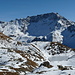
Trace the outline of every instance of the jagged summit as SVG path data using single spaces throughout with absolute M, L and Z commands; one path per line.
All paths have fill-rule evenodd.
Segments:
M 59 19 L 64 18 L 62 19 L 68 20 L 57 13 L 51 12 L 53 13 L 47 13 L 38 15 L 32 16 L 27 16 L 26 18 L 14 19 L 17 20 L 27 20 L 29 22 L 37 22 L 39 20 L 45 19 L 49 17 L 51 18 L 49 19 Z M 15 21 L 13 20 L 9 21 L 11 22 Z
M 35 16 L 29 16 L 25 19 L 29 19 L 30 17 L 30 22 L 38 22 L 40 20 L 49 18 L 50 19 L 59 19 L 58 13 L 52 13 L 54 12 L 50 13 L 42 14 Z
M 25 18 L 19 18 L 21 19 L 16 18 L 15 20 L 23 20 L 34 19 L 39 19 L 40 20 L 41 19 L 51 17 L 52 18 L 56 17 L 54 18 L 62 18 L 67 19 L 62 16 L 58 14 L 60 13 L 56 13 L 52 12 L 53 13 L 48 13 L 36 15 L 32 16 L 28 16 Z M 13 22 L 14 20 L 10 20 L 10 22 Z

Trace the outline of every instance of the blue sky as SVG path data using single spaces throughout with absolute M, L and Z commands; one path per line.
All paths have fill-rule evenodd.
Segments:
M 0 0 L 0 21 L 8 21 L 13 20 L 17 18 L 24 18 L 28 16 L 31 16 L 45 13 L 56 12 L 65 17 L 68 19 L 73 20 L 71 21 L 75 21 L 75 0 Z

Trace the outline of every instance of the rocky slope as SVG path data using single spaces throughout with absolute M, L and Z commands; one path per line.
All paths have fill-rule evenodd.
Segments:
M 72 68 L 73 72 L 75 71 L 74 66 L 75 68 L 74 64 L 74 60 L 75 52 L 74 52 L 75 50 L 66 46 L 63 45 L 59 43 L 53 42 L 48 42 L 38 41 L 27 44 L 25 44 L 25 45 L 19 42 L 15 41 L 9 37 L 1 33 L 0 34 L 0 41 L 1 39 L 0 44 L 1 42 L 0 49 L 0 73 L 1 75 L 6 74 L 6 75 L 10 74 L 11 75 L 11 74 L 16 75 L 22 75 L 27 74 L 29 75 L 34 74 L 32 75 L 37 74 L 45 74 L 50 71 L 50 72 L 54 70 L 56 70 L 53 72 L 61 70 L 58 67 L 58 65 L 63 67 L 64 69 L 64 66 L 68 67 L 70 66 Z M 70 70 L 72 69 L 68 69 L 68 73 Z M 64 61 L 65 63 L 65 64 L 63 63 Z

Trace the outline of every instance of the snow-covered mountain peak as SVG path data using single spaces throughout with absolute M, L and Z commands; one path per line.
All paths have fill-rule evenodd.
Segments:
M 61 16 L 57 13 L 53 13 L 53 12 L 51 13 L 43 14 L 35 16 L 29 16 L 26 18 L 24 18 L 12 20 L 9 22 L 0 22 L 0 75 L 12 75 L 10 74 L 17 75 L 41 75 L 51 75 L 71 75 L 69 74 L 75 75 L 75 49 L 71 49 L 74 48 L 75 48 L 75 22 L 68 20 L 65 18 Z M 68 45 L 70 47 L 67 47 Z M 71 47 L 73 48 L 68 48 Z M 63 45 L 64 43 L 65 45 Z M 67 46 L 65 46 L 66 44 Z
M 57 13 L 55 13 L 51 12 L 53 13 L 42 14 L 34 16 L 29 16 L 26 18 L 24 18 L 12 20 L 9 22 L 1 22 L 0 25 L 0 32 L 1 32 L 10 37 L 13 38 L 13 39 L 18 41 L 27 43 L 35 40 L 38 41 L 36 40 L 44 41 L 48 41 L 59 42 L 61 43 L 61 41 L 57 41 L 55 39 L 55 41 L 52 39 L 56 36 L 53 36 L 55 32 L 56 34 L 57 30 L 59 32 L 60 30 L 60 35 L 57 35 L 59 38 L 60 36 L 59 40 L 61 40 L 62 37 L 63 42 L 62 40 L 62 44 L 63 43 L 68 46 L 68 42 L 67 44 L 64 40 L 65 40 L 65 38 L 67 42 L 68 40 L 66 38 L 68 37 L 65 35 L 67 33 L 72 36 L 74 32 L 73 33 L 71 32 L 69 33 L 70 32 L 66 30 L 69 29 L 72 31 L 74 31 L 75 26 L 75 22 L 68 20 L 64 17 L 63 17 Z M 69 39 L 73 40 L 71 36 Z M 66 33 L 64 32 L 67 31 Z

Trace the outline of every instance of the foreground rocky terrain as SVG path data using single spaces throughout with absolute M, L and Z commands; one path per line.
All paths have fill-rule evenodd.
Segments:
M 11 74 L 18 75 L 31 75 L 32 73 L 32 75 L 36 74 L 34 75 L 40 74 L 44 75 L 45 74 L 50 74 L 54 75 L 56 73 L 58 75 L 62 75 L 62 73 L 68 74 L 71 73 L 71 74 L 74 73 L 75 69 L 74 58 L 75 60 L 75 50 L 71 48 L 68 47 L 56 42 L 49 42 L 37 41 L 33 42 L 23 45 L 22 43 L 14 41 L 14 40 L 7 36 L 1 33 L 0 34 L 0 42 L 1 40 L 0 45 L 0 74 L 2 75 L 6 74 L 7 75 L 13 75 Z

